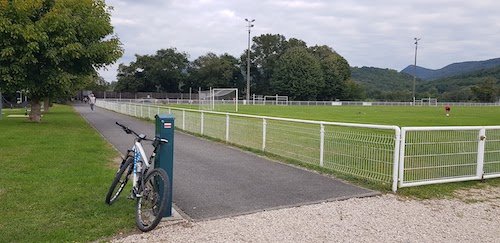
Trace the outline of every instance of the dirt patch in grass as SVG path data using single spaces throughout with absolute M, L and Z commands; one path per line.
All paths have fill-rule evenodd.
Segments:
M 454 196 L 459 199 L 465 202 L 473 203 L 476 202 L 492 202 L 492 201 L 500 199 L 500 187 L 496 187 L 487 185 L 483 188 L 472 188 L 460 190 L 455 191 Z

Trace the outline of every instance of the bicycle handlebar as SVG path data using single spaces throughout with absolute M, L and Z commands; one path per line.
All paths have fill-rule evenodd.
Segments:
M 153 146 L 155 147 L 160 143 L 167 143 L 168 141 L 169 140 L 158 138 L 160 137 L 155 137 L 155 139 L 147 139 L 145 134 L 139 134 L 122 124 L 118 123 L 120 122 L 115 122 L 118 126 L 122 127 L 123 130 L 128 134 L 134 134 L 138 139 L 143 140 L 149 141 L 153 142 Z
M 121 127 L 122 127 L 123 130 L 128 134 L 132 134 L 132 133 L 138 137 L 140 137 L 139 134 L 138 134 L 134 131 L 124 125 L 120 124 L 121 123 L 116 122 L 117 125 Z

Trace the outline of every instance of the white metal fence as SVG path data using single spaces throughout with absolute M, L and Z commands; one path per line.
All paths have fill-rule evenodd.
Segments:
M 176 118 L 176 127 L 194 133 L 204 135 L 238 145 L 274 154 L 283 158 L 328 168 L 349 175 L 377 181 L 392 187 L 396 191 L 397 165 L 393 162 L 398 159 L 400 129 L 396 126 L 340 123 L 280 118 L 205 111 L 131 103 L 112 102 L 100 100 L 98 105 L 107 109 L 134 116 L 153 119 L 156 113 L 172 113 Z
M 485 106 L 500 106 L 500 102 L 490 103 L 462 102 L 420 102 L 420 101 L 413 104 L 413 102 L 401 102 L 379 101 L 290 101 L 260 100 L 250 100 L 250 105 L 282 105 L 305 106 L 443 106 L 447 105 L 454 106 L 466 106 L 470 107 Z M 174 98 L 156 99 L 145 99 L 116 99 L 116 101 L 133 103 L 156 104 L 193 104 L 198 105 L 204 102 L 196 99 L 186 99 Z M 225 104 L 233 103 L 233 101 L 227 100 L 223 101 L 219 100 L 214 103 Z M 238 105 L 246 105 L 246 100 L 238 100 Z
M 98 100 L 98 106 L 133 116 L 153 119 L 157 113 L 171 113 L 176 117 L 176 127 L 186 131 L 207 136 L 241 146 L 270 153 L 284 158 L 324 167 L 342 173 L 382 183 L 396 191 L 398 187 L 404 187 L 457 181 L 474 180 L 486 178 L 500 177 L 500 126 L 474 127 L 406 127 L 400 128 L 396 126 L 326 122 L 237 114 L 195 110 L 136 103 L 102 100 Z
M 487 126 L 483 127 L 475 126 L 466 126 L 464 127 L 403 127 L 401 134 L 401 142 L 399 164 L 399 187 L 414 186 L 449 182 L 484 179 L 487 178 L 500 177 L 500 126 Z

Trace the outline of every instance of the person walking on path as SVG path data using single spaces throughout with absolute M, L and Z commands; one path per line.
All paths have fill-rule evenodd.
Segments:
M 96 102 L 96 98 L 93 93 L 90 93 L 89 96 L 89 101 L 90 107 L 92 111 L 94 110 L 94 106 Z

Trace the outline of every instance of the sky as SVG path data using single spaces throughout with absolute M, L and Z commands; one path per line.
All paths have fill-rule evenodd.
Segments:
M 351 66 L 364 66 L 395 69 L 399 71 L 414 63 L 415 53 L 415 38 L 419 38 L 417 54 L 417 66 L 433 69 L 438 69 L 455 62 L 487 60 L 500 57 L 500 1 L 495 0 L 302 0 L 121 0 L 106 0 L 107 5 L 113 7 L 111 21 L 124 49 L 124 56 L 105 70 L 98 71 L 107 82 L 116 81 L 118 63 L 127 64 L 135 60 L 135 55 L 151 55 L 160 49 L 175 48 L 179 51 L 187 53 L 191 61 L 210 52 L 221 54 L 227 53 L 238 58 L 246 50 L 248 43 L 248 28 L 244 18 L 255 19 L 254 26 L 251 30 L 252 37 L 264 34 L 280 34 L 288 38 L 296 38 L 305 41 L 308 46 L 321 45 L 329 46 L 346 59 Z

